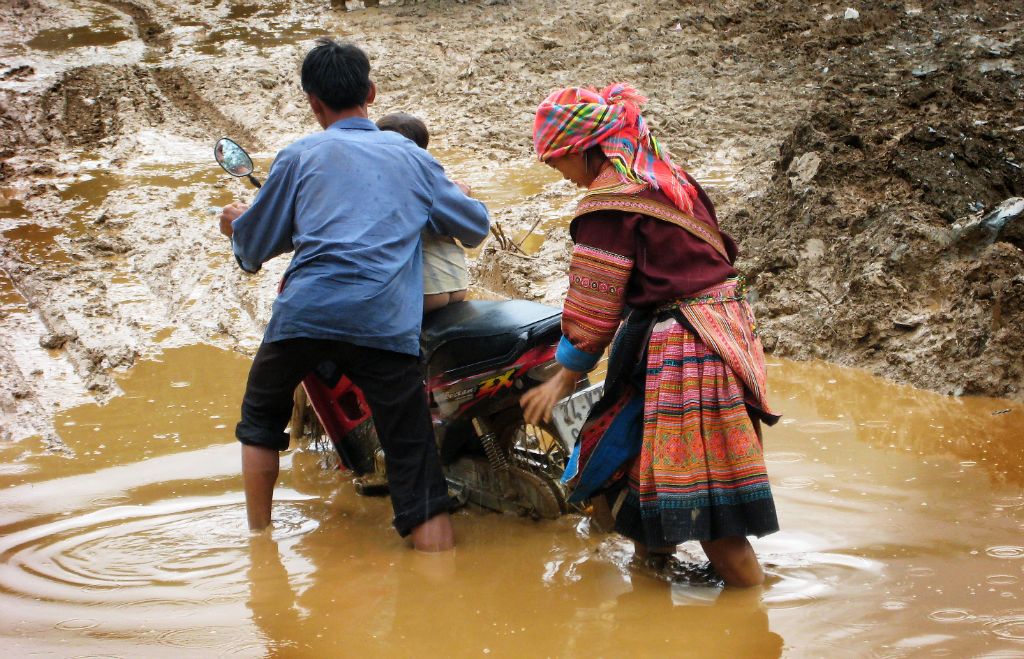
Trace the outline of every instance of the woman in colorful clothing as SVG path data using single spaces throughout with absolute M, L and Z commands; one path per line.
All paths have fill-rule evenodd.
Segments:
M 550 418 L 553 405 L 571 392 L 582 374 L 591 370 L 614 338 L 603 395 L 586 421 L 564 478 L 573 488 L 572 501 L 592 500 L 598 509 L 606 503 L 617 531 L 633 540 L 638 559 L 666 559 L 686 540 L 700 540 L 711 564 L 727 585 L 751 586 L 763 583 L 764 575 L 746 536 L 763 536 L 779 529 L 763 458 L 760 424 L 779 420 L 766 401 L 764 356 L 734 263 L 737 251 L 734 241 L 719 229 L 712 204 L 700 186 L 670 158 L 649 131 L 639 111 L 646 99 L 624 83 L 598 91 L 572 87 L 552 93 L 537 109 L 533 140 L 539 158 L 586 191 L 569 228 L 574 245 L 562 322 L 563 336 L 556 355 L 563 370 L 546 384 L 527 393 L 521 400 L 528 423 Z

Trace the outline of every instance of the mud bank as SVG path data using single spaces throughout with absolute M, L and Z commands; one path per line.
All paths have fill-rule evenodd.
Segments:
M 846 20 L 844 4 L 729 1 L 681 6 L 611 0 L 580 5 L 552 1 L 386 3 L 378 10 L 346 11 L 325 1 L 179 3 L 126 0 L 17 0 L 0 8 L 0 255 L 5 310 L 0 338 L 1 405 L 4 437 L 56 436 L 47 423 L 55 408 L 83 399 L 104 400 L 117 392 L 116 375 L 140 358 L 173 346 L 199 342 L 250 351 L 259 339 L 282 262 L 253 278 L 238 272 L 206 209 L 252 193 L 211 166 L 210 144 L 227 133 L 255 151 L 264 172 L 275 150 L 314 128 L 298 88 L 295 70 L 313 38 L 325 33 L 357 41 L 369 51 L 380 92 L 372 116 L 400 110 L 421 114 L 432 127 L 433 139 L 454 175 L 472 180 L 527 181 L 517 199 L 489 192 L 495 218 L 527 254 L 501 250 L 493 240 L 478 252 L 472 271 L 481 293 L 559 302 L 568 252 L 565 221 L 577 192 L 532 164 L 529 135 L 534 106 L 554 86 L 630 80 L 652 97 L 646 116 L 678 160 L 699 177 L 724 167 L 731 175 L 711 188 L 724 227 L 738 238 L 768 347 L 781 355 L 837 361 L 942 392 L 1022 397 L 1024 282 L 1020 215 L 1006 215 L 999 227 L 980 220 L 1005 199 L 1023 195 L 1022 16 L 1003 2 L 870 3 Z

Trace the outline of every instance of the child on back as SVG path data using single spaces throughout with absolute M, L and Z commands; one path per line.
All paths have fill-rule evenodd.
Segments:
M 452 238 L 440 235 L 426 228 L 422 233 L 421 237 L 423 260 L 423 271 L 424 293 L 423 310 L 424 314 L 443 307 L 450 303 L 465 300 L 468 281 L 464 250 Z M 421 148 L 426 149 L 429 141 L 429 134 L 425 123 L 416 117 L 406 113 L 391 113 L 376 121 L 379 129 L 397 132 L 411 140 Z M 454 182 L 469 196 L 469 188 L 459 181 Z

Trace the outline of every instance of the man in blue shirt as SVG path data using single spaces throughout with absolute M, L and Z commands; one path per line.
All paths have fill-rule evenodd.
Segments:
M 293 390 L 317 364 L 330 359 L 365 393 L 385 455 L 396 529 L 420 550 L 439 551 L 453 547 L 447 488 L 439 461 L 418 359 L 423 296 L 420 233 L 425 227 L 474 247 L 490 230 L 487 209 L 445 176 L 443 169 L 428 153 L 397 133 L 379 131 L 366 112 L 376 93 L 366 55 L 356 46 L 321 39 L 305 58 L 300 77 L 312 111 L 324 131 L 298 140 L 280 152 L 251 207 L 236 203 L 225 208 L 220 218 L 221 232 L 232 238 L 233 251 L 242 270 L 255 273 L 265 261 L 286 252 L 294 252 L 262 343 L 251 367 L 236 436 L 241 442 L 249 528 L 262 529 L 269 525 L 273 489 L 278 475 L 279 452 L 288 448 L 288 436 L 284 431 L 290 417 Z

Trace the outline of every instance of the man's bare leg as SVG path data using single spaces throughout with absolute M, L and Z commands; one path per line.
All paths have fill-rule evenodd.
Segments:
M 727 586 L 742 587 L 749 587 L 764 584 L 765 577 L 756 555 L 747 538 L 736 536 L 723 538 L 711 541 L 702 541 L 701 544 L 714 569 L 723 579 Z
M 272 449 L 242 444 L 242 468 L 249 528 L 255 532 L 270 526 L 273 491 L 279 472 L 279 451 Z
M 416 550 L 430 553 L 447 551 L 454 548 L 454 534 L 449 513 L 445 512 L 433 517 L 413 529 L 410 534 L 410 538 Z

